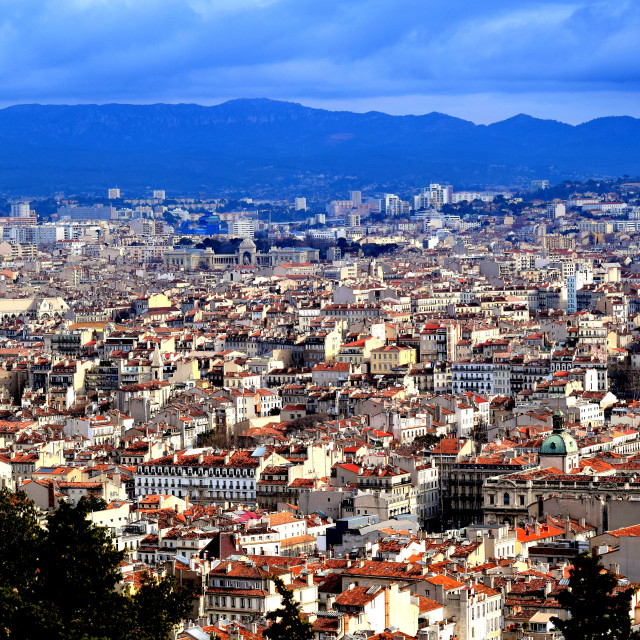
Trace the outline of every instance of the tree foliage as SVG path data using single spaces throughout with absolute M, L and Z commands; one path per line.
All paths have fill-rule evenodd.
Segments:
M 39 525 L 36 508 L 23 493 L 14 494 L 4 489 L 0 493 L 0 639 L 30 640 L 35 638 L 83 640 L 162 640 L 169 637 L 172 627 L 190 613 L 192 601 L 192 590 L 178 588 L 172 576 L 159 581 L 146 577 L 137 593 L 116 589 L 121 577 L 118 566 L 124 558 L 124 552 L 116 550 L 106 528 L 94 526 L 86 517 L 97 506 L 88 499 L 75 507 L 63 502 L 48 518 L 45 529 Z
M 79 500 L 79 505 L 86 509 L 89 512 L 97 511 L 101 511 L 106 509 L 108 505 L 106 501 L 102 498 L 94 496 L 84 496 Z
M 411 444 L 416 445 L 416 450 L 423 448 L 428 448 L 436 445 L 443 437 L 435 434 L 427 433 L 427 434 L 416 436 Z
M 567 621 L 555 617 L 551 620 L 567 640 L 640 640 L 640 634 L 632 631 L 630 615 L 632 589 L 619 590 L 616 577 L 612 574 L 604 571 L 599 556 L 584 552 L 575 558 L 573 567 L 570 571 L 569 587 L 558 595 L 559 604 L 569 611 L 571 616 Z
M 280 608 L 274 610 L 269 612 L 266 617 L 272 624 L 265 630 L 263 635 L 268 640 L 313 640 L 315 637 L 311 623 L 301 617 L 300 610 L 300 605 L 294 600 L 292 590 L 287 588 L 281 578 L 275 576 L 273 579 L 275 584 L 276 590 L 282 599 Z
M 0 587 L 14 587 L 19 589 L 25 587 L 33 577 L 36 560 L 36 548 L 39 541 L 41 529 L 38 523 L 36 508 L 24 493 L 15 494 L 3 489 L 0 493 Z

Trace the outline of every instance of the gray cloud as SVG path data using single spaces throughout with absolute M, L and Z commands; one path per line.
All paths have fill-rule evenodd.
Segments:
M 632 1 L 615 4 L 585 0 L 561 2 L 437 0 L 159 0 L 0 0 L 0 83 L 4 105 L 17 102 L 196 101 L 212 103 L 228 97 L 259 96 L 327 101 L 345 106 L 413 96 L 406 101 L 416 104 L 415 95 L 451 104 L 451 96 L 458 96 L 460 106 L 467 108 L 472 95 L 493 95 L 520 105 L 522 95 L 572 96 L 575 104 L 586 94 L 625 93 L 631 107 L 640 88 L 639 65 L 640 2 Z

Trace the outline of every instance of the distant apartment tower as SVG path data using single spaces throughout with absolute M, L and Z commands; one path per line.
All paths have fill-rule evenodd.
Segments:
M 478 200 L 485 202 L 491 202 L 498 193 L 491 191 L 484 192 L 482 191 L 462 191 L 458 192 L 454 192 L 452 200 L 453 204 L 464 201 L 471 202 Z M 505 198 L 509 197 L 510 193 L 501 193 Z
M 390 216 L 400 215 L 402 211 L 402 206 L 400 198 L 394 194 L 384 194 L 383 198 L 381 198 L 379 202 L 380 208 L 380 213 Z
M 347 215 L 347 223 L 348 227 L 352 228 L 361 227 L 361 217 L 359 213 L 352 212 Z
M 593 272 L 589 269 L 584 268 L 575 270 L 575 273 L 567 278 L 567 313 L 572 314 L 577 313 L 580 309 L 578 307 L 578 301 L 577 292 L 581 290 L 586 284 L 591 284 L 593 281 Z
M 302 197 L 296 197 L 295 200 L 294 206 L 296 211 L 306 211 L 307 209 L 307 203 L 306 198 Z
M 153 198 L 159 200 L 165 200 L 166 196 L 166 194 L 165 190 L 158 189 L 153 191 Z
M 14 218 L 22 218 L 31 217 L 32 213 L 30 209 L 29 203 L 17 203 L 11 205 L 11 212 L 10 216 Z
M 255 228 L 254 221 L 246 218 L 239 218 L 234 221 L 229 223 L 228 228 L 229 229 L 228 234 L 235 237 L 250 238 L 254 238 Z
M 550 186 L 549 180 L 532 180 L 531 183 L 531 191 L 545 190 L 549 188 Z
M 561 250 L 575 250 L 575 238 L 560 234 L 546 234 L 544 237 L 544 249 L 548 251 Z
M 414 197 L 414 210 L 434 208 L 439 209 L 445 204 L 451 204 L 453 201 L 453 187 L 450 185 L 441 185 L 437 183 L 432 183 L 428 188 L 424 188 L 420 194 Z
M 109 189 L 108 190 L 108 199 L 118 199 L 121 197 L 121 193 L 119 188 L 111 188 Z
M 74 220 L 94 219 L 97 220 L 109 220 L 116 217 L 116 209 L 111 206 L 104 206 L 100 204 L 90 206 L 86 205 L 65 205 L 58 208 L 57 213 L 59 218 L 70 218 Z
M 362 196 L 361 191 L 349 191 L 349 200 L 353 203 L 353 207 L 357 207 L 362 204 Z
M 557 219 L 565 216 L 566 212 L 566 206 L 562 203 L 549 203 L 547 206 L 547 213 L 550 219 Z
M 445 204 L 451 204 L 453 201 L 453 187 L 450 185 L 441 185 L 436 183 L 430 185 L 429 189 L 432 206 L 438 209 Z

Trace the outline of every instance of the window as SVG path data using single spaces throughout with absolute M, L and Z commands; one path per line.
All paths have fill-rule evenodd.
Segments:
M 509 493 L 505 492 L 503 498 L 503 504 L 505 505 L 509 505 L 510 503 L 510 497 Z

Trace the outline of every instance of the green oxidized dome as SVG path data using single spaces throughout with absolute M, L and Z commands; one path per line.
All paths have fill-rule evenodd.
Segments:
M 553 433 L 545 439 L 539 452 L 544 455 L 564 455 L 578 452 L 578 447 L 574 438 L 564 430 L 564 415 L 559 410 L 554 413 L 553 420 Z
M 578 450 L 577 444 L 573 437 L 566 433 L 561 434 L 553 434 L 546 438 L 541 448 L 540 453 L 545 454 L 565 455 L 569 453 L 576 453 Z

